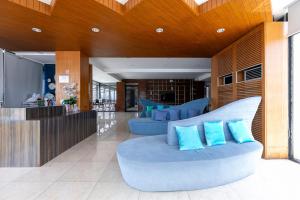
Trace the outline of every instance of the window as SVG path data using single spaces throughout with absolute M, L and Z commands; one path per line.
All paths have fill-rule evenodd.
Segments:
M 261 79 L 262 75 L 262 67 L 260 63 L 259 65 L 258 65 L 251 67 L 247 68 L 237 72 L 237 82 L 241 82 L 253 80 Z
M 232 74 L 230 74 L 220 77 L 219 78 L 219 84 L 220 86 L 225 85 L 233 84 L 232 83 L 233 79 Z

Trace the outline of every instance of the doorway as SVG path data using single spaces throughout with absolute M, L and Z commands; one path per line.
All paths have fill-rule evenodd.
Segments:
M 138 112 L 138 99 L 139 95 L 138 86 L 137 84 L 129 84 L 131 85 L 126 85 L 125 88 L 126 99 L 125 102 L 125 111 L 128 112 Z

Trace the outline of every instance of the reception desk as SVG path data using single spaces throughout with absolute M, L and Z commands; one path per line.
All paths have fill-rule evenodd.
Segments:
M 0 108 L 0 167 L 36 167 L 41 166 L 54 158 L 60 154 L 96 132 L 97 130 L 97 115 L 96 111 L 79 112 L 71 113 L 66 113 L 63 106 L 56 106 L 52 107 L 20 108 Z

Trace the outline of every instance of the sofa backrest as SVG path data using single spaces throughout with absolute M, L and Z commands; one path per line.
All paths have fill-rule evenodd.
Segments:
M 195 109 L 199 110 L 200 113 L 198 114 L 203 114 L 203 113 L 205 109 L 208 105 L 209 103 L 209 99 L 207 98 L 203 98 L 195 100 L 194 100 L 180 105 L 172 106 L 168 109 L 177 109 L 182 111 L 180 112 L 181 118 L 187 118 L 187 111 L 190 109 Z
M 237 120 L 241 119 L 245 120 L 247 125 L 251 130 L 253 119 L 257 111 L 259 105 L 261 101 L 261 96 L 255 96 L 257 97 L 252 97 L 244 99 L 239 100 L 226 105 L 208 113 L 195 117 L 183 120 L 175 121 L 170 121 L 168 124 L 167 143 L 170 145 L 178 145 L 178 141 L 176 132 L 175 127 L 178 126 L 190 126 L 197 125 L 202 142 L 206 143 L 205 142 L 204 130 L 203 123 L 209 121 L 217 121 L 222 120 L 224 123 L 224 130 L 225 136 L 227 141 L 233 139 L 228 129 L 227 122 L 233 120 Z
M 142 98 L 140 100 L 139 98 L 139 103 L 142 107 L 142 110 L 140 116 L 142 118 L 146 117 L 146 107 L 149 106 L 154 106 L 161 105 L 160 103 L 154 102 L 154 101 Z

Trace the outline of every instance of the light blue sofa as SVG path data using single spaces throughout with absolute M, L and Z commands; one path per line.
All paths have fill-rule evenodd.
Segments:
M 168 122 L 168 135 L 162 135 L 136 138 L 125 141 L 118 146 L 117 152 L 117 156 L 123 178 L 128 185 L 139 190 L 146 191 L 171 191 L 192 190 L 208 188 L 222 185 L 236 181 L 246 177 L 254 173 L 256 166 L 262 155 L 263 148 L 262 144 L 256 141 L 254 142 L 239 144 L 233 141 L 227 126 L 224 128 L 227 144 L 218 146 L 210 147 L 205 146 L 205 149 L 200 150 L 180 151 L 178 148 L 178 143 L 177 136 L 175 132 L 175 126 L 181 126 L 198 125 L 198 129 L 203 143 L 205 144 L 203 129 L 203 122 L 214 120 L 224 120 L 224 125 L 231 120 L 244 119 L 249 127 L 251 127 L 253 119 L 260 103 L 261 97 L 250 97 L 252 98 L 243 99 L 229 104 L 214 111 L 190 119 Z
M 158 103 L 148 99 L 141 98 L 139 101 L 139 103 L 142 107 L 142 110 L 139 116 L 139 117 L 144 118 L 146 118 L 146 112 L 147 106 L 151 106 L 155 107 L 159 105 L 163 105 L 160 103 Z M 169 105 L 164 105 L 167 107 L 169 107 Z
M 152 135 L 158 135 L 167 134 L 168 126 L 168 121 L 157 121 L 150 118 L 133 118 L 128 121 L 128 123 L 129 129 L 132 134 L 139 135 L 143 135 L 147 136 Z M 181 105 L 173 106 L 169 108 L 164 109 L 166 110 L 171 109 L 177 109 L 182 111 L 181 113 L 181 117 L 187 117 L 187 110 L 190 109 L 195 109 L 199 110 L 199 114 L 202 114 L 207 106 L 208 106 L 209 100 L 210 99 L 204 98 L 200 99 L 199 99 L 188 102 Z

